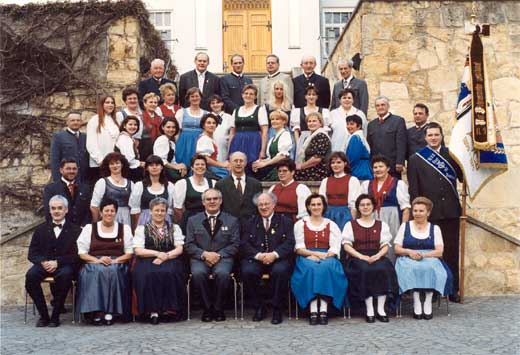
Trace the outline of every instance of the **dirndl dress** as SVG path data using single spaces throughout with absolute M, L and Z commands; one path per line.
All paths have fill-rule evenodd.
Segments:
M 140 212 L 138 221 L 137 225 L 144 225 L 150 221 L 151 221 L 151 215 L 149 207 L 151 201 L 158 197 L 164 198 L 166 201 L 170 201 L 167 185 L 164 189 L 163 192 L 159 194 L 155 194 L 149 191 L 149 189 L 143 185 L 143 190 L 140 201 L 140 208 L 141 212 Z M 171 216 L 170 214 L 166 214 L 166 222 L 172 223 Z M 170 209 L 174 206 L 168 206 L 168 209 Z
M 239 109 L 235 109 L 235 134 L 230 144 L 229 155 L 230 157 L 232 153 L 239 151 L 243 153 L 247 156 L 248 167 L 250 170 L 251 164 L 259 158 L 262 142 L 258 117 L 260 106 L 257 106 L 253 113 L 251 115 L 243 117 L 238 115 Z
M 129 204 L 129 200 L 131 193 L 131 189 L 132 183 L 130 179 L 126 179 L 128 184 L 124 187 L 121 187 L 114 184 L 109 179 L 105 177 L 105 192 L 103 198 L 109 198 L 114 200 L 118 203 L 118 207 L 116 215 L 116 221 L 122 224 L 131 225 L 131 220 Z
M 184 210 L 180 226 L 183 232 L 186 233 L 186 229 L 188 219 L 192 216 L 200 212 L 204 212 L 204 207 L 202 203 L 202 192 L 199 192 L 194 189 L 190 179 L 185 177 L 186 183 L 186 191 L 184 203 Z M 206 179 L 208 183 L 209 188 L 213 188 L 213 179 Z
M 349 189 L 349 184 L 351 177 L 350 175 L 345 175 L 339 178 L 333 176 L 327 177 L 326 190 L 326 195 L 328 204 L 327 209 L 324 215 L 325 217 L 330 219 L 336 223 L 342 231 L 344 227 L 352 218 L 351 211 L 348 205 Z
M 183 108 L 182 125 L 182 130 L 176 143 L 176 150 L 175 157 L 177 163 L 184 163 L 188 167 L 190 166 L 190 162 L 196 151 L 196 144 L 198 137 L 202 134 L 202 130 L 200 127 L 200 117 L 191 116 L 188 108 Z M 203 109 L 202 114 L 207 113 Z

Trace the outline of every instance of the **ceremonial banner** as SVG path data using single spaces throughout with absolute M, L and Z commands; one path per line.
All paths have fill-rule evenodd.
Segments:
M 470 48 L 470 55 L 465 64 L 456 113 L 456 122 L 452 132 L 449 146 L 450 154 L 459 164 L 463 172 L 470 199 L 474 199 L 478 193 L 491 179 L 507 170 L 507 159 L 500 133 L 498 129 L 491 92 L 487 76 L 483 46 L 478 33 L 474 33 Z

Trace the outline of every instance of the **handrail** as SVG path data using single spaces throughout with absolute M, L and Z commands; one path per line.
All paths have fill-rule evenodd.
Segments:
M 45 219 L 46 218 L 42 217 L 37 220 L 29 225 L 16 230 L 13 232 L 6 235 L 1 236 L 0 241 L 0 245 L 2 245 L 6 243 L 11 240 L 15 239 L 22 235 L 35 229 L 39 226 L 45 222 Z
M 481 228 L 489 232 L 494 235 L 504 239 L 518 246 L 520 246 L 520 239 L 510 235 L 502 231 L 501 231 L 494 227 L 471 216 L 467 216 L 467 221 L 472 224 Z

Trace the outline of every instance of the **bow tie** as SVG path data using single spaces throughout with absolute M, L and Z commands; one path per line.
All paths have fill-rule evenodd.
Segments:
M 63 227 L 63 226 L 62 224 L 52 223 L 52 226 L 53 228 L 58 227 L 60 229 L 64 228 Z

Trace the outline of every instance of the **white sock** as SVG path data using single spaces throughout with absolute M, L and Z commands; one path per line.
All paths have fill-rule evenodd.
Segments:
M 310 302 L 310 312 L 313 313 L 313 312 L 316 313 L 318 312 L 318 301 L 319 300 L 315 299 Z
M 104 319 L 108 321 L 112 320 L 113 318 L 112 314 L 107 313 L 106 315 L 105 313 Z
M 424 311 L 424 313 L 428 315 L 432 314 L 432 302 L 433 292 L 431 291 L 427 292 L 425 292 Z
M 367 316 L 374 316 L 373 298 L 371 295 L 370 297 L 366 298 L 365 301 L 367 312 Z
M 414 313 L 418 315 L 422 314 L 422 305 L 420 299 L 420 292 L 418 291 L 414 291 L 413 294 L 413 299 Z
M 159 316 L 157 312 L 151 312 L 150 315 L 151 318 L 156 317 L 158 317 Z
M 327 301 L 324 301 L 326 300 L 320 298 L 320 312 L 327 312 L 327 305 L 328 307 Z
M 386 298 L 386 295 L 382 295 L 377 297 L 377 304 L 378 314 L 381 316 L 386 316 L 385 310 L 384 310 Z

